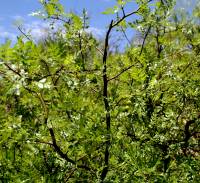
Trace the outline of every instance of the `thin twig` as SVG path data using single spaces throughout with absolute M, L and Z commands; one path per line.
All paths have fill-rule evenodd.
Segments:
M 71 23 L 71 19 L 66 20 L 62 18 L 59 16 L 53 15 L 55 16 L 50 16 L 49 18 L 56 20 L 58 20 L 65 23 L 70 25 Z
M 135 67 L 135 63 L 123 69 L 120 73 L 113 77 L 107 80 L 109 81 L 113 80 L 117 78 L 125 72 L 132 68 L 134 65 Z
M 141 50 L 139 55 L 141 56 L 144 48 L 145 42 L 149 33 L 150 33 L 151 27 L 151 26 L 150 24 L 149 28 L 148 28 L 146 33 L 145 34 L 142 45 Z
M 121 29 L 121 30 L 125 38 L 131 47 L 131 44 L 132 46 L 131 42 L 128 37 L 124 29 L 123 28 L 122 26 Z
M 42 141 L 38 140 L 36 140 L 35 143 L 39 143 L 48 145 L 53 146 L 53 144 L 49 142 Z
M 77 169 L 75 168 L 73 169 L 72 170 L 66 178 L 65 181 L 66 183 L 68 181 Z
M 18 29 L 22 34 L 23 35 L 30 41 L 33 41 L 22 29 L 20 26 L 17 27 Z
M 113 21 L 112 28 L 113 28 L 119 25 L 122 21 L 131 16 L 138 13 L 141 8 L 140 6 L 136 11 L 131 12 L 127 14 L 123 14 L 123 16 L 118 20 L 114 22 Z M 147 3 L 151 2 L 152 1 L 154 0 L 149 0 Z
M 9 64 L 5 63 L 3 64 L 11 71 L 17 75 L 21 77 L 23 76 L 19 73 L 19 72 L 12 68 Z

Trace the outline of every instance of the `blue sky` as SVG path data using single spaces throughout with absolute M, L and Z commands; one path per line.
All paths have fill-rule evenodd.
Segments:
M 41 5 L 39 4 L 37 0 L 2 0 L 0 10 L 0 44 L 4 41 L 6 37 L 12 39 L 13 41 L 18 33 L 16 26 L 14 26 L 16 20 L 21 21 L 23 20 L 23 24 L 25 24 L 27 28 L 33 29 L 37 29 L 42 26 L 45 26 L 44 22 L 42 23 L 41 24 L 42 21 L 35 17 L 33 17 L 29 16 L 30 13 L 35 11 L 41 9 Z M 83 8 L 87 8 L 88 14 L 91 18 L 90 20 L 90 24 L 94 31 L 95 31 L 100 34 L 104 29 L 109 22 L 111 18 L 111 17 L 102 14 L 102 13 L 106 8 L 111 7 L 115 4 L 115 0 L 61 0 L 60 2 L 65 6 L 65 10 L 68 11 L 72 10 L 78 13 L 82 12 Z M 36 34 L 38 30 L 34 30 Z
M 39 4 L 38 0 L 2 0 L 0 8 L 0 43 L 3 43 L 5 40 L 5 38 L 9 38 L 14 41 L 16 37 L 19 33 L 14 23 L 18 20 L 23 20 L 23 24 L 27 29 L 31 29 L 33 34 L 37 35 L 42 33 L 41 28 L 45 29 L 46 24 L 41 20 L 37 19 L 39 18 L 29 16 L 30 13 L 35 11 L 41 9 L 41 5 Z M 116 0 L 59 0 L 65 7 L 66 12 L 71 10 L 77 13 L 81 12 L 83 8 L 86 8 L 90 17 L 90 25 L 95 33 L 100 35 L 104 32 L 106 25 L 108 25 L 112 17 L 113 16 L 103 15 L 102 13 L 106 8 L 111 7 L 115 4 Z M 185 6 L 185 7 L 189 6 L 188 2 L 191 0 L 179 0 L 178 1 L 178 7 Z M 134 3 L 129 3 L 128 10 L 132 10 L 136 8 Z M 129 32 L 129 36 L 132 37 L 133 33 Z

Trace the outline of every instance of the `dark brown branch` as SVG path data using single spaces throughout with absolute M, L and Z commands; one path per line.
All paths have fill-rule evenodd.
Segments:
M 145 42 L 149 33 L 150 33 L 151 27 L 151 25 L 150 25 L 145 34 L 142 45 L 141 50 L 139 55 L 141 56 L 144 48 Z
M 12 68 L 9 64 L 5 63 L 3 64 L 11 71 L 17 75 L 21 77 L 23 76 L 19 73 L 19 72 Z
M 161 58 L 160 57 L 162 50 L 162 45 L 161 45 L 159 40 L 160 34 L 160 32 L 157 26 L 156 31 L 156 37 L 157 51 L 157 58 Z
M 43 150 L 42 153 L 45 165 L 47 169 L 50 174 L 52 173 L 52 166 L 49 165 L 47 155 L 45 152 L 45 150 Z
M 103 72 L 102 70 L 103 78 L 103 97 L 106 114 L 106 127 L 107 131 L 106 138 L 106 144 L 104 156 L 104 167 L 101 174 L 101 182 L 103 182 L 107 175 L 109 166 L 109 157 L 110 155 L 109 150 L 111 141 L 110 138 L 111 123 L 110 108 L 108 96 L 108 83 L 109 81 L 107 75 L 107 59 L 108 55 L 109 39 L 112 29 L 119 25 L 122 21 L 131 16 L 137 13 L 138 13 L 141 8 L 140 6 L 137 10 L 132 12 L 128 14 L 125 14 L 124 10 L 122 8 L 123 14 L 123 16 L 117 20 L 116 21 L 112 20 L 111 21 L 108 29 L 106 33 L 104 49 L 103 56 Z M 148 2 L 152 1 L 153 0 L 149 0 Z M 124 72 L 126 71 L 123 71 L 120 75 Z
M 71 163 L 75 165 L 77 165 L 77 167 L 80 168 L 82 168 L 86 170 L 90 170 L 90 168 L 85 165 L 79 165 L 78 166 L 75 161 L 68 157 L 68 155 L 61 150 L 61 149 L 57 144 L 57 143 L 54 132 L 53 128 L 49 128 L 49 130 L 52 141 L 53 146 L 55 151 L 59 154 L 61 158 L 65 159 L 66 161 Z
M 190 126 L 196 122 L 196 119 L 197 121 L 200 117 L 200 113 L 198 116 L 198 117 L 192 120 L 187 121 L 184 128 L 184 132 L 185 136 L 184 141 L 184 151 L 183 149 L 185 155 L 187 150 L 188 144 L 189 139 L 193 136 L 193 133 L 190 132 Z
M 108 85 L 107 68 L 107 59 L 108 53 L 109 39 L 111 31 L 113 27 L 113 20 L 112 20 L 109 26 L 109 28 L 106 34 L 104 50 L 103 59 L 103 94 L 104 104 L 106 112 L 106 126 L 107 130 L 106 141 L 106 145 L 104 157 L 104 163 L 105 163 L 101 176 L 101 181 L 103 182 L 107 174 L 108 170 L 109 161 L 109 157 L 110 139 L 110 124 L 111 120 L 110 115 L 110 107 L 108 99 Z
M 113 77 L 107 80 L 109 81 L 113 80 L 117 78 L 125 72 L 132 68 L 134 65 L 135 67 L 135 63 L 123 69 L 120 73 Z
M 56 86 L 58 82 L 60 77 L 62 76 L 60 75 L 58 75 L 64 68 L 63 64 L 60 69 L 59 69 L 55 72 L 54 76 L 57 75 L 59 76 L 55 79 L 54 84 Z
M 49 128 L 50 136 L 51 134 L 52 144 L 56 152 L 64 159 L 68 162 L 73 163 L 71 164 L 76 164 L 74 160 L 70 159 L 67 155 L 68 154 L 63 153 L 63 152 L 57 144 L 57 143 L 53 129 L 54 128 Z
M 130 13 L 129 14 L 125 14 L 125 12 L 123 8 L 122 9 L 123 15 L 121 18 L 117 18 L 117 20 L 116 21 L 112 20 L 111 21 L 108 29 L 106 33 L 104 49 L 103 56 L 103 72 L 102 70 L 103 78 L 103 95 L 104 103 L 106 114 L 106 127 L 107 131 L 106 138 L 106 144 L 104 156 L 104 167 L 101 174 L 101 182 L 103 182 L 107 175 L 109 166 L 109 150 L 111 141 L 110 138 L 111 123 L 110 108 L 108 96 L 108 83 L 109 81 L 107 75 L 107 59 L 108 55 L 109 39 L 112 29 L 119 25 L 122 21 L 131 16 L 137 13 L 138 13 L 141 8 L 140 6 L 137 10 Z M 120 75 L 126 71 L 122 71 L 119 75 Z M 153 1 L 151 0 L 147 1 L 149 2 Z M 132 67 L 131 65 L 130 69 Z M 126 69 L 127 70 L 130 68 Z
M 124 29 L 123 28 L 122 26 L 121 29 L 121 30 L 125 38 L 131 47 L 131 44 L 132 46 L 131 42 L 128 37 Z
M 121 11 L 122 9 L 123 16 L 126 16 L 125 9 L 124 11 L 124 6 L 121 6 Z
M 21 33 L 23 35 L 30 41 L 34 41 L 32 40 L 31 39 L 25 32 L 24 32 L 20 26 L 17 27 L 18 29 Z
M 52 143 L 43 142 L 39 141 L 38 142 L 47 144 L 53 147 L 54 149 L 60 156 L 62 158 L 68 162 L 69 162 L 75 165 L 79 168 L 82 168 L 86 170 L 90 170 L 90 168 L 85 165 L 77 165 L 75 161 L 68 157 L 67 154 L 65 154 L 57 144 L 56 138 L 55 135 L 53 128 L 49 128 L 48 127 L 49 131 L 51 137 Z M 36 94 L 36 95 L 39 99 L 44 110 L 44 124 L 47 124 L 48 116 L 48 110 L 44 100 L 43 96 L 32 90 L 27 87 L 24 86 L 25 89 L 31 93 Z
M 55 75 L 59 74 L 64 68 L 64 65 L 63 65 L 53 74 Z
M 70 25 L 71 23 L 71 19 L 66 20 L 60 17 L 60 16 L 55 15 L 53 16 L 48 17 L 54 20 L 58 20 L 66 24 Z
M 65 182 L 68 182 L 69 180 L 77 169 L 75 168 L 71 170 L 71 171 L 68 175 L 65 180 Z
M 84 71 L 85 69 L 85 56 L 83 52 L 83 47 L 82 49 L 83 46 L 81 33 L 79 32 L 78 31 L 79 43 L 79 47 L 81 55 L 82 61 L 82 67 Z
M 135 63 L 123 69 L 115 76 L 107 80 L 109 81 L 113 80 L 117 78 L 130 69 L 137 64 Z M 143 67 L 143 64 L 136 58 L 134 59 L 138 61 L 138 63 L 140 63 Z M 130 58 L 132 62 L 133 62 L 132 58 Z
M 138 8 L 137 10 L 125 15 L 124 15 L 118 20 L 114 22 L 113 21 L 112 28 L 111 29 L 119 25 L 122 21 L 131 16 L 138 13 L 141 8 Z
M 131 12 L 127 14 L 124 13 L 122 8 L 123 16 L 121 18 L 114 22 L 113 21 L 112 28 L 111 29 L 119 25 L 122 21 L 131 16 L 140 12 L 138 11 L 142 8 L 140 7 L 135 11 Z M 151 2 L 152 1 L 154 0 L 149 0 L 147 3 Z
M 189 139 L 190 139 L 191 135 L 190 130 L 189 129 L 192 124 L 195 123 L 195 120 L 191 120 L 187 122 L 186 121 L 184 132 L 185 136 L 184 141 L 185 145 L 184 143 L 185 148 L 187 148 Z
M 187 122 L 186 121 L 184 133 L 185 133 L 185 140 L 183 141 L 187 142 L 191 136 L 191 134 L 189 130 L 190 126 L 191 125 L 196 122 L 194 121 L 196 120 L 191 120 Z

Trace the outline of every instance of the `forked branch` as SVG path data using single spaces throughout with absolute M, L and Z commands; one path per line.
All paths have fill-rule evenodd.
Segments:
M 123 8 L 122 9 L 123 16 L 119 18 L 119 16 L 116 21 L 112 20 L 111 20 L 110 24 L 106 33 L 104 49 L 103 54 L 103 68 L 102 72 L 103 76 L 103 96 L 104 104 L 106 115 L 105 117 L 106 121 L 106 128 L 107 132 L 106 137 L 106 145 L 104 155 L 104 167 L 101 174 L 101 182 L 103 182 L 107 175 L 109 167 L 109 159 L 110 153 L 109 151 L 111 143 L 111 132 L 110 134 L 111 128 L 111 121 L 110 106 L 108 96 L 108 84 L 109 80 L 107 74 L 107 61 L 109 44 L 109 40 L 112 29 L 118 26 L 122 21 L 131 16 L 138 13 L 141 8 L 140 6 L 136 11 L 131 12 L 127 14 L 125 12 Z M 113 78 L 109 79 L 111 80 L 114 79 L 118 77 L 126 71 L 130 69 L 130 68 L 134 66 L 132 65 L 127 68 L 121 71 L 118 75 Z M 148 2 L 149 2 L 153 0 L 149 0 Z

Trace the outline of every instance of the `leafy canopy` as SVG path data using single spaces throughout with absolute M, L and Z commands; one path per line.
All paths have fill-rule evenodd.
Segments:
M 150 0 L 134 1 L 139 9 L 127 13 L 126 8 L 132 1 L 118 0 L 113 8 L 106 9 L 104 14 L 115 14 L 117 18 L 112 20 L 107 30 L 103 43 L 86 31 L 89 26 L 86 10 L 83 10 L 83 17 L 71 12 L 67 14 L 58 0 L 41 0 L 44 9 L 38 13 L 45 19 L 53 23 L 60 22 L 62 29 L 42 40 L 36 43 L 24 32 L 13 46 L 10 41 L 0 46 L 0 125 L 0 182 L 160 182 L 200 182 L 200 157 L 199 152 L 200 122 L 200 76 L 199 72 L 200 60 L 200 41 L 199 8 L 198 3 L 191 14 L 185 15 L 177 13 L 174 9 L 175 2 L 171 0 L 154 1 Z M 135 30 L 137 34 L 123 52 L 113 52 L 110 48 L 110 34 L 117 29 L 126 37 L 126 27 Z

